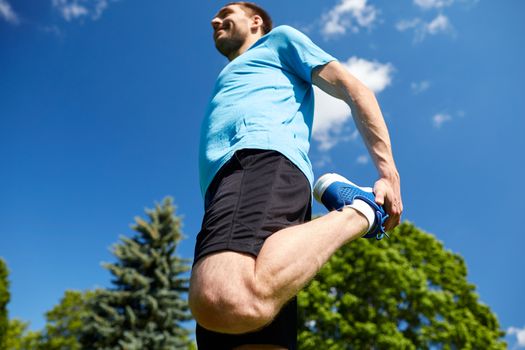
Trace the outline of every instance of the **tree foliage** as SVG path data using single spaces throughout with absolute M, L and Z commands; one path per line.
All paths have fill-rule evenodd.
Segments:
M 0 259 L 0 350 L 5 349 L 6 345 L 6 339 L 8 327 L 8 316 L 7 305 L 10 299 L 9 286 L 9 282 L 8 277 L 9 273 L 6 264 L 3 259 Z
M 423 232 L 410 223 L 404 223 L 394 230 L 390 238 L 380 241 L 360 239 L 348 244 L 337 252 L 322 269 L 318 275 L 299 295 L 299 348 L 332 350 L 357 349 L 505 349 L 506 345 L 502 339 L 504 335 L 495 316 L 488 307 L 480 302 L 473 285 L 466 281 L 467 271 L 463 258 L 443 248 L 443 244 L 427 233 Z
M 9 283 L 9 272 L 6 264 L 4 260 L 0 258 L 0 350 L 33 350 L 37 349 L 41 338 L 40 332 L 29 331 L 28 329 L 29 323 L 24 322 L 17 319 L 9 320 L 7 306 L 10 300 Z
M 83 325 L 83 321 L 88 315 L 88 302 L 95 297 L 95 292 L 91 291 L 83 292 L 79 291 L 67 290 L 59 304 L 55 306 L 52 310 L 46 313 L 46 325 L 40 340 L 39 349 L 46 350 L 78 350 L 82 349 L 81 345 L 79 341 L 82 333 Z
M 38 350 L 42 348 L 40 346 L 41 342 L 41 334 L 42 333 L 28 330 L 29 323 L 16 319 L 14 319 L 9 321 L 8 329 L 6 335 L 5 350 Z
M 161 205 L 157 204 L 155 210 L 147 210 L 148 222 L 139 217 L 135 218 L 136 224 L 132 227 L 135 232 L 133 238 L 121 237 L 121 242 L 113 246 L 113 253 L 117 259 L 116 263 L 104 264 L 113 276 L 113 288 L 105 290 L 98 290 L 94 298 L 89 304 L 90 312 L 85 322 L 81 342 L 85 349 L 124 349 L 128 350 L 141 349 L 185 349 L 189 343 L 189 331 L 180 324 L 190 319 L 187 302 L 184 297 L 188 289 L 188 279 L 181 275 L 189 271 L 189 262 L 175 255 L 176 248 L 182 237 L 180 229 L 180 218 L 174 215 L 175 209 L 169 197 Z

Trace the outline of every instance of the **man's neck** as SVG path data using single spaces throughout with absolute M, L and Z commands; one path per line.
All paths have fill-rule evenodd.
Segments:
M 230 62 L 234 60 L 236 58 L 241 55 L 249 49 L 255 42 L 259 40 L 262 36 L 261 34 L 256 34 L 258 35 L 250 35 L 246 40 L 242 46 L 237 51 L 233 52 L 229 55 L 228 54 L 228 58 Z

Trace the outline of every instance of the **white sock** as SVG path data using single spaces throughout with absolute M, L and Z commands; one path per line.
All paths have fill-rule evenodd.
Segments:
M 358 211 L 364 215 L 368 221 L 369 226 L 367 232 L 368 233 L 374 224 L 376 218 L 375 213 L 375 212 L 369 204 L 362 200 L 358 199 L 354 199 L 353 203 L 347 206 L 352 208 Z

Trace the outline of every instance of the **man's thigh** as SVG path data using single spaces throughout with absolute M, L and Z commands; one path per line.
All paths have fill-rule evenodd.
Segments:
M 197 238 L 194 266 L 192 273 L 190 292 L 209 290 L 217 291 L 224 295 L 238 295 L 246 286 L 247 290 L 254 281 L 255 260 L 266 238 L 280 229 L 308 221 L 311 214 L 311 192 L 309 182 L 301 171 L 282 155 L 274 151 L 254 150 L 244 150 L 237 153 L 227 165 L 223 168 L 210 187 L 206 197 L 206 208 L 202 229 Z M 248 344 L 258 344 L 264 349 L 295 349 L 297 332 L 296 328 L 297 318 L 296 298 L 284 306 L 272 323 L 256 332 L 235 335 L 216 333 L 197 325 L 197 339 L 199 350 L 214 349 L 251 349 Z

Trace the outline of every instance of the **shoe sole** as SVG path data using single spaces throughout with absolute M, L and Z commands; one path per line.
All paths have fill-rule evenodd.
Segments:
M 341 182 L 349 184 L 358 188 L 366 192 L 374 193 L 372 187 L 361 187 L 355 184 L 349 180 L 338 174 L 334 173 L 327 173 L 320 177 L 317 181 L 314 187 L 314 198 L 320 203 L 322 203 L 321 199 L 325 191 L 329 186 L 335 182 Z

